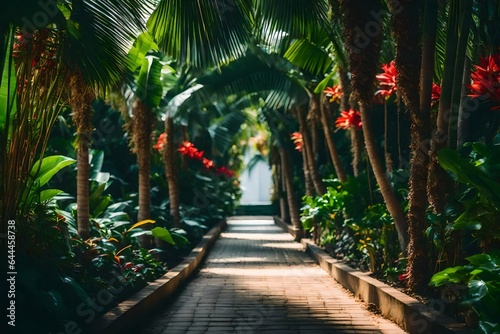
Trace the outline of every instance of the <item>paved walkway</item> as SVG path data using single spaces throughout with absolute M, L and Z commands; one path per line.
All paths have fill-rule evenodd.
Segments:
M 294 242 L 290 235 L 285 233 L 270 220 L 241 219 L 233 218 L 228 221 L 229 226 L 217 242 L 200 270 L 165 310 L 144 321 L 147 325 L 138 332 L 142 334 L 209 333 L 235 333 L 240 334 L 263 333 L 387 333 L 406 333 L 391 322 L 372 314 L 348 294 L 304 252 L 301 244 Z

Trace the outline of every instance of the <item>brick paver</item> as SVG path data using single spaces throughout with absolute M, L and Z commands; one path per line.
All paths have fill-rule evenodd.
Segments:
M 284 232 L 270 220 L 241 219 L 233 218 L 228 221 L 228 228 L 216 243 L 201 269 L 165 309 L 145 321 L 146 326 L 138 331 L 142 334 L 210 333 L 236 333 L 240 334 L 267 333 L 406 333 L 393 323 L 369 312 L 326 273 L 304 252 L 301 244 L 294 242 L 290 235 Z

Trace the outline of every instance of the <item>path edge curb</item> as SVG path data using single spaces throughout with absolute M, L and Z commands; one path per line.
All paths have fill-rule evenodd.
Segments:
M 88 325 L 85 331 L 87 333 L 98 334 L 102 333 L 111 334 L 115 334 L 126 333 L 143 321 L 149 312 L 161 305 L 165 299 L 175 293 L 178 287 L 188 280 L 204 259 L 213 245 L 227 225 L 227 218 L 213 227 L 204 235 L 202 239 L 182 262 L 170 270 L 162 276 L 110 310 L 105 314 Z
M 356 270 L 333 258 L 309 239 L 301 239 L 301 243 L 309 254 L 319 265 L 325 271 L 345 288 L 352 292 L 355 296 L 367 303 L 375 305 L 384 317 L 392 320 L 402 328 L 410 333 L 434 334 L 449 333 L 458 334 L 473 333 L 465 325 L 457 322 L 451 318 L 430 308 L 417 300 L 405 294 L 394 288 L 371 277 L 367 274 Z
M 295 227 L 287 223 L 277 216 L 272 216 L 275 223 L 277 225 L 283 229 L 286 232 L 292 235 L 294 239 L 294 241 L 300 241 L 303 237 L 303 230 Z

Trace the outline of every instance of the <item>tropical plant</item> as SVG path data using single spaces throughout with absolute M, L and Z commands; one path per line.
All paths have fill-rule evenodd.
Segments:
M 101 92 L 117 83 L 125 72 L 129 61 L 127 53 L 134 40 L 144 28 L 146 15 L 150 9 L 149 4 L 142 0 L 131 0 L 123 1 L 109 0 L 96 2 L 92 0 L 63 3 L 60 9 L 64 19 L 63 25 L 68 27 L 62 48 L 64 52 L 61 61 L 67 71 L 67 81 L 69 92 L 69 104 L 72 110 L 73 120 L 76 126 L 78 148 L 77 153 L 77 179 L 78 227 L 79 233 L 84 239 L 89 237 L 89 160 L 90 136 L 93 129 L 92 122 L 92 102 L 96 95 L 97 88 Z
M 344 32 L 349 63 L 349 67 L 352 75 L 352 83 L 353 91 L 358 101 L 363 125 L 362 127 L 367 151 L 370 162 L 379 187 L 389 211 L 395 223 L 396 228 L 398 232 L 398 239 L 402 250 L 406 253 L 408 242 L 407 222 L 400 204 L 397 199 L 386 175 L 376 147 L 369 112 L 372 103 L 373 97 L 375 77 L 377 69 L 378 57 L 381 45 L 381 34 L 378 34 L 366 42 L 362 44 L 356 31 L 362 31 L 372 18 L 371 16 L 373 12 L 378 13 L 381 9 L 379 1 L 365 1 L 363 7 L 358 7 L 354 3 L 346 1 L 342 2 L 341 6 L 341 10 L 344 15 Z
M 494 333 L 498 331 L 500 326 L 497 320 L 498 314 L 500 310 L 500 300 L 498 297 L 500 294 L 500 257 L 498 252 L 490 254 L 478 254 L 465 258 L 469 263 L 463 266 L 451 267 L 435 274 L 432 278 L 430 284 L 436 287 L 442 287 L 443 292 L 442 295 L 447 295 L 447 299 L 451 302 L 459 303 L 459 310 L 465 315 L 467 324 L 476 329 L 481 333 Z

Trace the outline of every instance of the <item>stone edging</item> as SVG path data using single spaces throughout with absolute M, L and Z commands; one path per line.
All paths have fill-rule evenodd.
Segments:
M 437 311 L 432 309 L 413 298 L 371 277 L 367 274 L 353 269 L 340 261 L 333 258 L 310 240 L 302 238 L 301 242 L 304 246 L 309 254 L 317 261 L 321 268 L 328 272 L 333 278 L 356 296 L 365 302 L 374 305 L 379 309 L 383 316 L 392 320 L 402 328 L 410 333 L 427 333 L 431 334 L 450 333 L 459 334 L 472 333 L 464 325 L 459 323 Z M 443 304 L 440 299 L 435 302 Z
M 180 285 L 185 282 L 198 267 L 214 243 L 218 238 L 222 231 L 227 225 L 227 221 L 223 221 L 211 229 L 202 239 L 184 260 L 161 277 L 142 289 L 125 301 L 124 301 L 93 322 L 87 327 L 86 332 L 94 334 L 106 333 L 107 334 L 116 334 L 128 332 L 144 320 L 146 315 L 155 308 L 163 303 L 166 298 L 173 294 Z
M 295 227 L 287 223 L 277 216 L 273 216 L 274 221 L 276 225 L 280 226 L 285 232 L 287 232 L 293 236 L 295 241 L 300 241 L 303 237 L 303 230 Z

